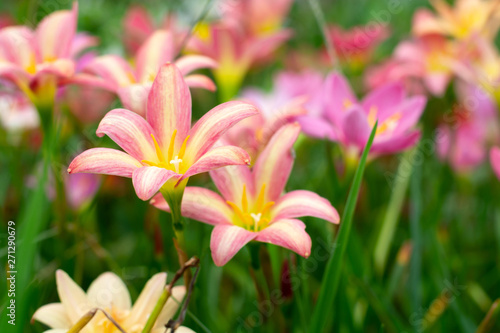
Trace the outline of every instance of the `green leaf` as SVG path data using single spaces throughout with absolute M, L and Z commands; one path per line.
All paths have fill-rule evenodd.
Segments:
M 317 303 L 314 309 L 311 325 L 310 332 L 323 332 L 326 320 L 332 314 L 325 310 L 331 308 L 338 287 L 343 260 L 352 225 L 352 221 L 364 171 L 368 154 L 374 139 L 378 123 L 378 121 L 374 126 L 361 158 L 353 180 L 347 200 L 346 206 L 342 217 L 338 234 L 333 254 L 329 259 L 322 282 Z

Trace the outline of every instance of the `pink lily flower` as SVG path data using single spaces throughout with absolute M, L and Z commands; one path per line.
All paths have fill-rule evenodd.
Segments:
M 426 101 L 425 96 L 415 96 L 407 98 L 403 87 L 401 83 L 388 84 L 371 92 L 360 101 L 358 101 L 347 81 L 341 74 L 333 72 L 326 79 L 323 90 L 324 97 L 326 96 L 321 114 L 304 116 L 298 118 L 306 134 L 315 137 L 326 137 L 334 141 L 340 142 L 350 155 L 358 156 L 364 148 L 374 124 L 378 119 L 378 128 L 370 151 L 372 155 L 390 154 L 402 151 L 414 145 L 420 137 L 420 131 L 414 129 L 425 107 Z
M 158 29 L 166 30 L 171 32 L 175 40 L 176 50 L 179 51 L 181 44 L 187 33 L 188 32 L 180 30 L 177 27 L 176 17 L 172 14 L 166 16 L 161 24 L 157 25 L 149 13 L 144 7 L 137 5 L 133 5 L 128 9 L 123 22 L 123 40 L 127 54 L 133 55 L 137 53 L 140 48 L 150 35 L 151 35 Z
M 83 70 L 98 77 L 93 77 L 89 75 L 80 75 L 76 81 L 85 84 L 89 84 L 106 88 L 118 95 L 124 107 L 144 116 L 146 112 L 146 101 L 153 82 L 161 65 L 174 61 L 177 52 L 174 43 L 174 37 L 172 33 L 166 30 L 158 30 L 149 37 L 136 54 L 136 63 L 135 68 L 122 58 L 116 55 L 105 55 L 90 61 Z M 188 55 L 175 60 L 175 64 L 185 77 L 185 82 L 191 87 L 198 87 L 214 91 L 216 86 L 208 77 L 198 74 L 187 75 L 192 71 L 202 68 L 212 68 L 217 66 L 216 62 L 208 57 L 197 55 Z
M 417 39 L 400 43 L 396 48 L 392 58 L 386 63 L 367 71 L 365 81 L 370 89 L 374 89 L 389 82 L 396 82 L 400 81 L 411 82 L 410 86 L 414 85 L 415 81 L 419 82 L 433 95 L 440 96 L 444 93 L 453 75 L 453 69 L 452 64 L 457 61 L 459 53 L 456 45 L 440 36 L 432 35 L 434 36 L 427 36 Z
M 75 1 L 72 10 L 63 10 L 55 12 L 44 18 L 34 31 L 25 26 L 9 26 L 0 30 L 0 77 L 12 81 L 32 99 L 36 97 L 43 99 L 50 98 L 44 89 L 54 89 L 53 87 L 48 88 L 49 82 L 52 87 L 55 80 L 55 86 L 61 85 L 64 81 L 72 76 L 74 72 L 75 64 L 72 58 L 72 48 L 75 38 L 77 19 L 78 6 Z
M 220 22 L 210 25 L 202 23 L 197 25 L 194 36 L 190 40 L 187 47 L 189 51 L 207 56 L 217 61 L 218 66 L 212 70 L 220 92 L 224 100 L 230 100 L 238 91 L 243 79 L 250 68 L 257 63 L 266 62 L 278 47 L 282 45 L 290 36 L 290 31 L 286 30 L 282 30 L 271 34 L 261 35 L 251 35 L 240 26 L 236 26 L 225 22 Z
M 243 120 L 227 131 L 223 138 L 226 142 L 245 149 L 254 161 L 267 144 L 276 131 L 286 124 L 294 121 L 297 116 L 306 114 L 305 104 L 309 97 L 305 95 L 295 94 L 293 90 L 288 88 L 290 85 L 286 73 L 281 73 L 275 77 L 273 91 L 267 94 L 261 90 L 255 89 L 245 89 L 241 95 L 243 99 L 248 101 L 259 108 L 260 113 L 256 116 Z
M 108 112 L 101 122 L 97 130 L 97 136 L 109 135 L 125 152 L 107 148 L 94 148 L 86 151 L 76 157 L 71 163 L 68 169 L 68 173 L 93 173 L 113 175 L 131 178 L 138 197 L 143 200 L 148 200 L 163 187 L 168 192 L 177 189 L 182 190 L 190 176 L 228 165 L 249 164 L 249 156 L 243 149 L 232 146 L 213 147 L 216 141 L 234 124 L 243 119 L 258 113 L 257 109 L 250 104 L 239 102 L 231 102 L 219 105 L 207 113 L 191 128 L 191 97 L 189 89 L 179 69 L 174 64 L 166 64 L 161 67 L 153 83 L 147 102 L 146 119 L 131 111 L 123 109 L 116 109 Z
M 85 174 L 76 174 L 66 175 L 64 184 L 65 186 L 66 199 L 69 205 L 73 210 L 77 211 L 88 205 L 91 201 L 97 192 L 99 188 L 100 184 L 100 176 L 93 174 Z
M 15 135 L 16 134 L 24 131 L 38 128 L 40 121 L 39 116 L 35 108 L 29 99 L 20 91 L 13 89 L 15 90 L 0 91 L 0 125 L 8 132 Z
M 435 34 L 446 37 L 450 36 L 457 39 L 467 39 L 476 35 L 481 35 L 490 39 L 494 38 L 500 25 L 498 20 L 500 16 L 500 7 L 496 0 L 457 0 L 453 8 L 443 0 L 434 0 L 430 2 L 438 14 L 437 15 L 430 11 L 425 9 L 418 10 L 415 14 L 413 24 L 413 35 L 420 36 Z
M 490 159 L 493 170 L 500 181 L 500 148 L 498 147 L 493 147 L 490 151 Z
M 245 245 L 251 241 L 271 243 L 291 250 L 306 258 L 311 254 L 311 240 L 305 229 L 305 224 L 296 218 L 303 216 L 314 216 L 333 223 L 339 223 L 339 215 L 329 201 L 312 192 L 300 190 L 282 194 L 293 165 L 292 147 L 300 131 L 300 126 L 296 123 L 285 125 L 275 134 L 257 160 L 252 170 L 245 166 L 232 166 L 211 171 L 210 175 L 222 196 L 205 188 L 191 187 L 186 188 L 181 207 L 182 215 L 214 226 L 210 246 L 214 262 L 218 266 L 223 266 Z M 171 210 L 162 196 L 158 195 L 151 202 L 155 207 L 167 211 Z
M 448 160 L 451 166 L 456 170 L 460 172 L 465 172 L 470 171 L 481 163 L 486 159 L 488 147 L 491 142 L 497 142 L 500 132 L 498 125 L 497 107 L 490 97 L 478 87 L 462 84 L 457 87 L 457 95 L 459 98 L 459 105 L 453 109 L 451 116 L 446 116 L 445 120 L 449 120 L 449 124 L 444 124 L 439 127 L 440 132 L 440 136 L 437 142 L 437 150 L 439 157 L 443 160 Z
M 342 62 L 354 69 L 362 69 L 372 58 L 376 47 L 389 37 L 390 31 L 386 26 L 376 26 L 376 30 L 371 29 L 367 32 L 369 27 L 365 26 L 357 26 L 347 30 L 342 29 L 340 26 L 332 25 L 327 28 L 327 34 L 335 49 L 336 54 Z

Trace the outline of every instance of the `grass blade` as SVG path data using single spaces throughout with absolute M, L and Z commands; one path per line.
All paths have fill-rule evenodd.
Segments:
M 373 128 L 370 136 L 364 150 L 354 177 L 342 218 L 336 242 L 336 246 L 333 253 L 328 262 L 322 282 L 317 303 L 314 309 L 310 332 L 324 332 L 323 328 L 328 316 L 332 316 L 330 312 L 324 310 L 329 308 L 333 303 L 336 292 L 338 287 L 343 260 L 352 225 L 352 220 L 367 159 L 368 154 L 374 139 L 378 123 L 376 123 Z

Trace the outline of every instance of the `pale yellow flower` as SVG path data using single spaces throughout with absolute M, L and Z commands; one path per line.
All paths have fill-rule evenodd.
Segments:
M 34 319 L 50 327 L 45 333 L 64 333 L 78 322 L 80 318 L 91 310 L 97 308 L 104 310 L 128 333 L 136 333 L 141 332 L 149 316 L 156 304 L 166 284 L 167 273 L 159 273 L 153 276 L 147 283 L 133 306 L 130 295 L 124 282 L 114 273 L 108 272 L 102 274 L 92 282 L 86 293 L 62 270 L 57 270 L 56 275 L 57 289 L 61 303 L 48 304 L 38 309 L 33 316 Z M 164 326 L 175 314 L 184 297 L 186 291 L 184 286 L 177 286 L 172 289 L 172 294 L 162 310 L 152 331 L 154 333 L 165 333 Z M 119 331 L 110 320 L 106 318 L 102 311 L 98 311 L 94 318 L 83 328 L 82 333 L 114 333 Z M 181 327 L 175 331 L 181 333 L 192 333 L 192 329 Z

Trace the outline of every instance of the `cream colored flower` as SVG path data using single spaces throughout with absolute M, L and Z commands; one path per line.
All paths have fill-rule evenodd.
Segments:
M 57 270 L 56 275 L 57 289 L 61 303 L 48 304 L 38 309 L 33 316 L 34 319 L 52 328 L 44 333 L 64 333 L 78 322 L 80 318 L 92 309 L 98 308 L 105 311 L 128 333 L 136 333 L 141 332 L 146 322 L 166 284 L 167 273 L 159 273 L 153 276 L 147 283 L 133 306 L 132 307 L 130 295 L 124 282 L 114 273 L 108 272 L 102 274 L 92 282 L 86 293 L 62 270 Z M 164 326 L 175 314 L 186 292 L 184 285 L 172 288 L 172 295 L 162 310 L 152 331 L 154 333 L 161 333 L 165 332 Z M 102 312 L 98 311 L 94 318 L 83 328 L 82 333 L 114 333 L 119 331 L 114 325 Z M 181 333 L 189 333 L 194 331 L 185 327 L 181 327 L 175 331 Z

